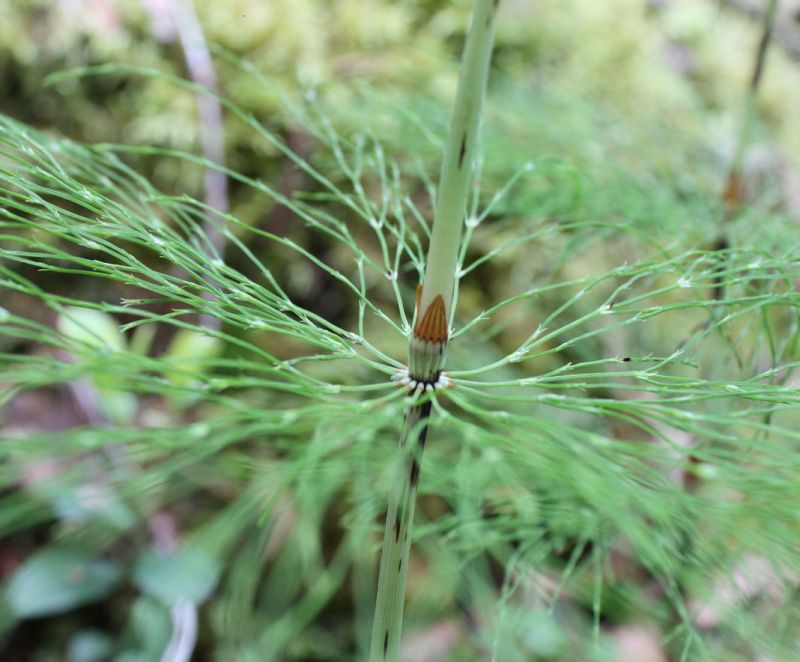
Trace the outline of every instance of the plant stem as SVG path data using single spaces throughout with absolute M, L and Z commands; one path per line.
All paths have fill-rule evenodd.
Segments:
M 407 409 L 399 442 L 398 460 L 389 497 L 370 650 L 370 662 L 398 660 L 411 536 L 422 455 L 426 439 L 431 406 L 431 393 L 439 383 L 448 339 L 460 242 L 473 163 L 494 38 L 496 17 L 499 0 L 474 0 L 471 23 L 464 50 L 454 110 L 442 166 L 424 284 L 418 291 L 415 323 L 409 349 L 409 374 L 406 380 L 413 401 Z
M 744 102 L 744 106 L 740 129 L 735 152 L 730 165 L 721 196 L 724 209 L 718 236 L 712 247 L 716 250 L 725 250 L 729 248 L 727 228 L 738 215 L 745 201 L 743 174 L 743 165 L 745 153 L 749 143 L 755 122 L 759 89 L 762 81 L 767 55 L 774 30 L 774 25 L 778 2 L 774 0 L 769 1 L 762 18 L 762 30 L 755 56 L 752 74 Z M 714 300 L 721 301 L 725 298 L 725 288 L 721 276 L 716 279 L 713 295 Z M 719 270 L 724 272 L 724 259 Z
M 410 533 L 414 515 L 420 462 L 427 434 L 427 421 L 430 411 L 431 403 L 429 399 L 426 403 L 411 405 L 406 411 L 403 428 L 399 443 L 399 450 L 402 460 L 397 466 L 389 499 L 378 583 L 377 603 L 374 617 L 370 651 L 370 661 L 398 660 L 407 572 L 411 538 Z
M 446 309 L 450 314 L 460 238 L 463 227 L 469 183 L 476 149 L 481 112 L 494 40 L 495 21 L 499 0 L 474 0 L 471 24 L 464 51 L 456 99 L 438 187 L 434 222 L 424 281 L 424 288 L 420 302 L 420 310 L 426 310 L 438 294 L 443 297 Z
M 222 106 L 217 96 L 219 92 L 218 80 L 202 27 L 196 13 L 193 0 L 173 0 L 171 4 L 167 3 L 192 81 L 208 90 L 211 94 L 196 94 L 196 100 L 198 109 L 203 156 L 211 163 L 222 166 L 225 162 L 224 125 Z M 210 258 L 223 260 L 225 256 L 225 237 L 219 228 L 224 227 L 224 216 L 229 207 L 227 176 L 222 168 L 207 167 L 204 176 L 205 200 L 209 210 L 209 216 L 202 225 L 202 232 L 208 244 L 206 250 Z M 201 314 L 199 326 L 212 331 L 219 331 L 221 327 L 220 321 L 210 314 Z M 206 282 L 213 288 L 203 294 L 206 300 L 212 301 L 214 297 L 212 290 L 218 288 L 210 277 L 205 277 Z
M 758 94 L 763 76 L 767 54 L 774 30 L 774 25 L 778 2 L 774 0 L 770 0 L 762 17 L 762 30 L 755 56 L 753 69 L 744 103 L 744 109 L 735 153 L 732 160 L 722 196 L 726 207 L 726 215 L 722 223 L 727 223 L 736 215 L 744 201 L 742 171 L 745 152 L 749 143 L 755 121 Z

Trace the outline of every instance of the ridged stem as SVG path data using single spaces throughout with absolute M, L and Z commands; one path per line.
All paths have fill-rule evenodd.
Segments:
M 460 243 L 483 103 L 493 45 L 498 0 L 474 0 L 470 27 L 465 46 L 454 109 L 438 187 L 435 215 L 423 287 L 418 295 L 415 323 L 409 349 L 409 376 L 404 381 L 413 400 L 406 411 L 399 443 L 398 461 L 389 497 L 369 658 L 371 662 L 396 661 L 399 657 L 411 536 L 422 455 L 426 439 L 433 390 L 438 384 L 445 356 Z
M 399 450 L 402 460 L 397 466 L 389 499 L 378 583 L 378 595 L 372 633 L 370 652 L 370 662 L 398 659 L 411 537 L 411 530 L 414 516 L 420 463 L 427 433 L 427 421 L 430 411 L 431 403 L 429 399 L 426 403 L 412 405 L 406 411 L 403 429 L 399 444 Z
M 494 40 L 495 25 L 499 0 L 474 0 L 470 28 L 464 51 L 456 98 L 438 186 L 434 221 L 419 310 L 425 311 L 438 295 L 442 295 L 449 320 L 461 234 L 463 230 L 469 183 L 471 177 L 482 109 Z

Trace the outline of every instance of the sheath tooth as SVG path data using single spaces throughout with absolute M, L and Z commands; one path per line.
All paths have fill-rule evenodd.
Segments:
M 436 345 L 439 350 L 447 341 L 448 334 L 447 321 L 447 313 L 445 307 L 444 301 L 441 295 L 437 295 L 427 308 L 422 317 L 415 326 L 413 333 L 414 337 L 421 341 L 426 341 Z

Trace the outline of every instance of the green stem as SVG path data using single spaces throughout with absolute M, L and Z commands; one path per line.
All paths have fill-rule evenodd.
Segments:
M 427 422 L 432 404 L 429 400 L 421 404 L 412 405 L 406 412 L 399 446 L 402 462 L 398 463 L 389 500 L 378 583 L 378 595 L 371 639 L 370 658 L 372 662 L 398 659 L 412 527 L 415 507 L 420 464 L 427 433 Z
M 770 0 L 762 16 L 762 30 L 754 61 L 753 69 L 745 99 L 740 129 L 735 152 L 728 173 L 723 194 L 724 201 L 728 207 L 723 223 L 730 221 L 736 214 L 743 203 L 742 181 L 742 171 L 745 152 L 749 144 L 755 122 L 759 89 L 762 81 L 769 46 L 773 35 L 775 18 L 778 4 L 777 0 Z
M 409 374 L 406 380 L 413 401 L 406 411 L 399 443 L 399 457 L 389 497 L 369 658 L 371 662 L 396 661 L 399 655 L 411 535 L 421 463 L 431 408 L 431 391 L 438 385 L 449 335 L 449 325 L 468 190 L 476 150 L 479 125 L 493 45 L 498 0 L 474 0 L 471 23 L 464 50 L 455 105 L 441 172 L 433 227 L 423 288 L 419 296 L 414 329 L 409 348 Z
M 494 31 L 498 0 L 474 0 L 471 24 L 464 51 L 456 99 L 438 187 L 434 222 L 419 310 L 425 311 L 438 294 L 443 297 L 448 315 L 451 311 L 452 297 L 461 233 L 463 229 L 469 183 L 477 144 L 478 131 L 494 39 Z
M 745 99 L 740 129 L 735 152 L 726 178 L 722 195 L 724 210 L 717 239 L 713 245 L 713 250 L 724 250 L 729 248 L 727 228 L 738 216 L 745 201 L 744 196 L 743 165 L 745 153 L 750 141 L 755 122 L 759 89 L 762 81 L 767 55 L 774 29 L 774 25 L 778 2 L 774 0 L 770 0 L 762 18 L 762 31 L 755 57 L 753 69 Z M 716 284 L 713 291 L 713 298 L 718 301 L 725 299 L 725 286 L 721 275 L 716 278 Z M 724 271 L 724 257 L 720 265 L 719 272 Z

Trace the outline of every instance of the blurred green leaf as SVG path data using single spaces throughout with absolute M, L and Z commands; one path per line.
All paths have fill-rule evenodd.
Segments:
M 106 313 L 92 309 L 71 306 L 66 309 L 65 313 L 59 316 L 57 323 L 57 327 L 67 338 L 92 347 L 116 351 L 124 349 L 126 345 L 124 338 L 115 319 Z
M 11 579 L 6 590 L 6 597 L 14 613 L 21 618 L 41 617 L 64 612 L 105 598 L 119 582 L 120 571 L 116 563 L 98 559 L 92 553 L 70 548 L 50 548 L 34 555 L 21 566 Z
M 135 601 L 131 609 L 123 637 L 128 645 L 125 650 L 114 658 L 116 662 L 150 662 L 159 660 L 169 641 L 171 628 L 169 611 L 161 604 L 148 596 L 143 596 Z
M 60 520 L 81 522 L 93 520 L 100 520 L 119 530 L 124 530 L 134 525 L 136 521 L 136 516 L 132 511 L 119 497 L 110 485 L 99 483 L 87 483 L 76 486 L 67 486 L 55 492 L 51 497 L 54 509 Z
M 108 418 L 118 424 L 127 424 L 131 423 L 137 411 L 138 403 L 136 396 L 128 392 L 108 386 L 111 381 L 110 378 L 94 379 L 103 411 Z
M 133 331 L 129 345 L 130 351 L 146 357 L 152 346 L 157 329 L 156 325 L 150 324 L 139 326 Z
M 523 632 L 524 646 L 538 657 L 549 659 L 558 657 L 564 650 L 566 646 L 566 639 L 563 629 L 554 617 L 543 612 L 530 612 L 521 621 L 520 625 Z
M 82 630 L 74 635 L 69 642 L 67 653 L 67 658 L 68 662 L 101 662 L 109 658 L 113 649 L 113 641 L 111 637 L 99 630 Z
M 80 359 L 89 348 L 108 353 L 122 352 L 126 349 L 127 343 L 115 318 L 107 313 L 93 309 L 71 306 L 57 319 L 57 327 L 66 338 L 77 343 L 78 347 L 70 348 Z M 120 383 L 116 376 L 111 376 L 97 376 L 92 379 L 92 385 L 96 391 L 103 414 L 112 421 L 123 424 L 131 422 L 137 410 L 137 398 L 120 387 Z
M 204 602 L 216 585 L 220 571 L 219 564 L 200 549 L 187 548 L 175 554 L 163 554 L 153 550 L 145 552 L 139 559 L 134 570 L 134 581 L 143 592 L 158 599 L 167 606 L 171 606 L 183 598 L 198 604 Z
M 182 328 L 177 332 L 166 353 L 166 357 L 171 365 L 175 367 L 175 371 L 170 371 L 168 376 L 174 384 L 188 384 L 192 382 L 194 374 L 202 374 L 206 368 L 206 363 L 220 355 L 223 348 L 222 343 L 218 338 Z

